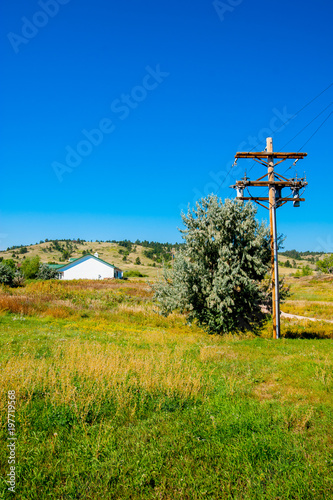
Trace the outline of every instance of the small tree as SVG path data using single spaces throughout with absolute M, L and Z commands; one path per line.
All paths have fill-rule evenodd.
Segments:
M 59 260 L 64 261 L 68 260 L 71 256 L 72 255 L 72 251 L 69 249 L 64 249 L 62 252 L 62 254 Z
M 22 263 L 21 267 L 21 271 L 25 278 L 30 279 L 35 279 L 39 270 L 40 263 L 40 259 L 39 255 L 34 257 L 25 259 Z
M 135 260 L 135 264 L 137 265 L 141 265 L 141 261 L 139 257 L 138 256 Z
M 317 261 L 316 264 L 319 270 L 320 270 L 325 273 L 329 274 L 333 274 L 333 254 L 329 254 L 331 255 L 328 255 L 322 260 Z
M 267 273 L 270 260 L 269 230 L 264 223 L 259 224 L 255 218 L 257 210 L 252 203 L 244 203 L 228 199 L 223 202 L 215 196 L 209 196 L 200 200 L 192 211 L 181 215 L 186 230 L 181 231 L 185 244 L 175 257 L 172 270 L 164 270 L 164 277 L 154 286 L 156 300 L 160 306 L 162 313 L 166 315 L 177 309 L 187 314 L 189 320 L 195 320 L 211 333 L 224 333 L 251 328 L 259 324 L 262 316 L 260 307 L 264 299 L 264 294 L 259 285 Z

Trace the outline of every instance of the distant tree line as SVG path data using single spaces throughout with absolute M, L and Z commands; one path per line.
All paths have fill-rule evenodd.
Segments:
M 292 249 L 294 250 L 289 250 L 281 252 L 279 252 L 279 254 L 295 260 L 302 260 L 307 258 L 310 256 L 314 257 L 323 255 L 326 252 L 307 251 L 303 252 Z M 312 261 L 312 258 L 308 260 Z
M 26 253 L 27 249 L 25 248 L 28 246 L 33 246 L 32 242 L 30 245 L 14 245 L 10 247 L 8 247 L 6 251 L 16 250 L 20 250 L 19 253 Z M 86 242 L 86 240 L 78 238 L 76 239 L 64 239 L 66 238 L 59 240 L 66 243 L 81 244 Z M 35 245 L 46 243 L 51 243 L 51 247 L 54 242 L 56 244 L 60 242 L 59 241 L 58 239 L 54 240 L 45 239 L 35 243 Z

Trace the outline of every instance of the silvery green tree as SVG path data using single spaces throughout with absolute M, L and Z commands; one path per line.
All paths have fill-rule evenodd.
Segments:
M 50 268 L 48 265 L 44 264 L 40 264 L 35 278 L 43 280 L 57 279 L 59 275 L 58 271 L 55 269 Z
M 191 211 L 181 215 L 185 229 L 181 231 L 184 242 L 182 249 L 176 254 L 171 271 L 165 269 L 162 278 L 153 286 L 156 300 L 163 314 L 167 315 L 176 309 L 186 313 L 189 321 L 197 320 L 199 324 L 211 333 L 224 333 L 253 328 L 259 323 L 262 316 L 260 306 L 265 297 L 260 284 L 269 269 L 270 255 L 269 228 L 263 223 L 259 223 L 256 219 L 257 208 L 252 204 L 228 199 L 224 201 L 212 195 L 201 199 Z

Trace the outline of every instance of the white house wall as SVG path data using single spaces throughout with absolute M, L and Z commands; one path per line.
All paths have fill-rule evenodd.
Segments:
M 91 257 L 86 260 L 81 261 L 77 263 L 73 262 L 74 263 L 68 265 L 68 269 L 64 270 L 61 270 L 61 278 L 66 280 L 77 279 L 95 279 L 114 278 L 114 268 L 107 265 L 102 262 Z

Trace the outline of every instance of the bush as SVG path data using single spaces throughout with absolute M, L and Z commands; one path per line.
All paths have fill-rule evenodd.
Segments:
M 20 271 L 16 271 L 16 272 L 13 279 L 12 286 L 15 287 L 21 287 L 25 285 L 25 279 L 23 275 L 22 275 Z
M 138 256 L 135 260 L 135 264 L 137 265 L 141 265 L 141 261 L 139 257 Z
M 6 259 L 2 261 L 2 263 L 8 266 L 15 272 L 16 270 L 16 264 L 14 260 L 12 259 Z
M 329 255 L 327 255 L 324 259 L 316 262 L 317 268 L 323 272 L 329 274 L 333 274 L 333 254 Z
M 313 270 L 308 266 L 310 265 L 305 265 L 307 266 L 302 266 L 301 272 L 302 270 L 302 276 L 309 276 L 313 274 Z
M 43 280 L 57 279 L 59 274 L 57 270 L 49 267 L 49 266 L 45 264 L 40 264 L 38 272 L 35 278 Z
M 21 271 L 25 278 L 28 279 L 32 279 L 36 278 L 37 275 L 39 270 L 40 264 L 40 260 L 39 256 L 34 257 L 25 259 L 21 266 Z
M 0 283 L 5 285 L 12 286 L 15 273 L 14 272 L 14 271 L 11 267 L 6 264 L 2 263 L 0 263 Z
M 140 272 L 136 270 L 135 270 L 124 271 L 123 276 L 124 278 L 137 277 L 147 277 L 147 275 L 145 275 Z
M 307 265 L 306 266 L 302 266 L 301 270 L 299 270 L 295 273 L 295 277 L 298 277 L 309 276 L 313 274 L 313 270 Z

